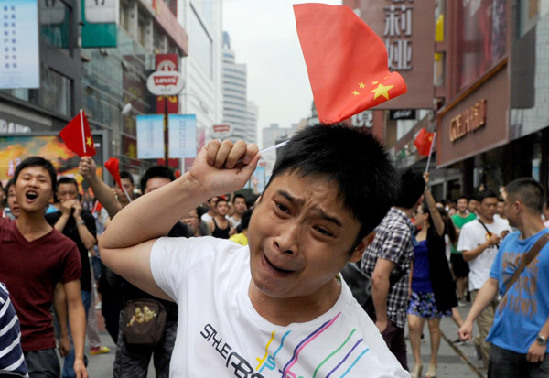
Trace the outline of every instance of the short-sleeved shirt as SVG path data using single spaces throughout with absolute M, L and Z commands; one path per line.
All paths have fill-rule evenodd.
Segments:
M 16 227 L 16 223 L 0 218 L 0 281 L 4 282 L 10 293 L 10 297 L 16 309 L 22 332 L 22 346 L 24 351 L 36 351 L 54 348 L 56 346 L 50 310 L 52 304 L 54 289 L 58 282 L 65 283 L 80 279 L 81 270 L 80 255 L 75 243 L 55 229 L 35 240 L 29 243 Z
M 474 290 L 479 289 L 488 280 L 490 269 L 498 250 L 497 245 L 492 245 L 484 250 L 481 254 L 468 262 L 469 266 L 469 282 L 468 286 L 469 290 Z M 487 231 L 477 219 L 466 224 L 462 228 L 460 234 L 457 247 L 458 251 L 467 251 L 472 250 L 489 240 L 490 236 Z M 489 232 L 496 235 L 500 235 L 504 231 L 511 231 L 508 220 L 494 218 L 492 223 L 484 223 Z
M 489 334 L 487 340 L 501 348 L 519 353 L 526 354 L 542 328 L 549 315 L 549 257 L 549 242 L 538 254 L 534 260 L 524 270 L 503 298 L 495 313 L 493 325 Z M 506 236 L 494 261 L 490 271 L 490 277 L 499 281 L 499 293 L 503 295 L 506 284 L 520 264 L 523 255 L 527 253 L 539 238 L 549 231 L 545 229 L 524 240 L 520 240 L 520 232 L 514 232 Z M 549 353 L 549 344 L 545 350 Z
M 401 275 L 401 277 L 389 290 L 387 301 L 387 316 L 391 320 L 400 328 L 404 328 L 406 317 L 406 313 L 408 297 L 408 285 L 410 269 L 414 255 L 414 231 L 415 227 L 408 216 L 401 209 L 391 208 L 375 231 L 375 237 L 363 254 L 361 267 L 363 272 L 371 278 L 378 258 L 388 260 L 394 262 L 394 266 L 391 276 Z
M 327 311 L 315 319 L 303 322 L 294 322 L 284 326 L 274 324 L 260 315 L 255 309 L 249 296 L 249 288 L 251 283 L 250 256 L 249 248 L 229 241 L 210 237 L 195 238 L 161 238 L 153 245 L 150 260 L 151 271 L 157 285 L 178 303 L 179 313 L 177 336 L 170 365 L 170 376 L 179 377 L 301 377 L 409 377 L 384 342 L 378 329 L 353 297 L 347 285 L 342 280 L 340 294 L 335 304 Z
M 465 218 L 460 216 L 459 214 L 454 214 L 451 218 L 454 224 L 458 230 L 461 230 L 463 226 L 467 223 L 476 219 L 477 217 L 474 213 L 470 212 L 469 212 Z M 451 253 L 454 254 L 462 254 L 462 252 L 458 250 L 454 244 L 450 243 L 451 247 Z
M 70 216 L 66 223 L 65 227 L 62 232 L 66 236 L 74 242 L 75 242 L 80 253 L 82 270 L 81 277 L 81 290 L 87 291 L 91 291 L 91 272 L 89 255 L 89 251 L 82 242 L 74 216 Z M 96 238 L 96 222 L 91 212 L 82 210 L 81 217 L 84 222 L 86 227 L 91 234 Z M 50 225 L 55 226 L 62 214 L 61 211 L 57 211 L 46 214 L 46 219 Z
M 19 377 L 28 377 L 27 371 L 27 367 L 20 342 L 20 328 L 15 309 L 12 303 L 4 283 L 0 283 L 0 376 Z

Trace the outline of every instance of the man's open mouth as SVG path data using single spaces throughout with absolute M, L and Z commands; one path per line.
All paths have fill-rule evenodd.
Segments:
M 268 258 L 264 255 L 263 256 L 265 261 L 267 265 L 271 267 L 277 272 L 285 274 L 289 274 L 294 272 L 295 271 L 283 269 L 276 266 L 270 262 Z
M 30 191 L 26 193 L 26 198 L 29 200 L 34 200 L 38 198 L 38 193 L 31 191 Z

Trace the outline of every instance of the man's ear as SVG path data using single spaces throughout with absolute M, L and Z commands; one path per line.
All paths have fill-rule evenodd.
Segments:
M 351 253 L 350 262 L 354 263 L 360 261 L 363 253 L 368 246 L 373 240 L 375 237 L 375 232 L 371 232 L 362 239 Z

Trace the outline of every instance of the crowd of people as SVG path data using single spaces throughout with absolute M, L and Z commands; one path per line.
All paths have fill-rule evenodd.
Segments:
M 411 377 L 436 377 L 441 318 L 450 317 L 458 324 L 460 340 L 473 339 L 473 321 L 479 326 L 474 342 L 490 377 L 549 376 L 548 342 L 549 328 L 549 253 L 544 190 L 539 183 L 529 178 L 514 180 L 497 192 L 484 189 L 477 196 L 437 202 L 429 189 L 429 176 L 410 169 L 397 171 L 377 140 L 360 128 L 318 125 L 300 132 L 281 149 L 266 191 L 247 197 L 237 192 L 250 178 L 260 157 L 254 144 L 212 141 L 202 150 L 190 170 L 177 179 L 169 168 L 157 166 L 145 170 L 137 190 L 134 175 L 120 171 L 121 184 L 110 188 L 97 174 L 93 158 L 81 157 L 79 173 L 103 209 L 96 211 L 83 210 L 80 184 L 74 177 L 59 177 L 51 162 L 38 156 L 23 160 L 1 192 L 6 208 L 0 221 L 0 374 L 36 377 L 88 377 L 86 365 L 94 361 L 85 355 L 110 352 L 99 340 L 94 310 L 99 302 L 106 329 L 116 345 L 113 377 L 145 377 L 152 359 L 157 376 L 237 376 L 246 377 L 331 375 Z M 359 305 L 339 273 L 347 263 L 355 263 L 369 280 L 371 298 L 369 307 Z M 430 360 L 424 376 L 420 344 L 426 322 L 431 340 Z M 406 353 L 406 327 L 413 355 L 413 366 L 409 368 Z M 457 308 L 466 306 L 469 300 L 472 306 L 464 321 Z M 91 350 L 85 350 L 86 330 Z

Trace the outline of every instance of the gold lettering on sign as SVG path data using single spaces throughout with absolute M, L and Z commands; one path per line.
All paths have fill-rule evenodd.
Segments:
M 469 134 L 477 131 L 486 124 L 486 111 L 487 103 L 486 99 L 481 99 L 481 100 L 454 117 L 450 121 L 450 141 L 453 143 Z

